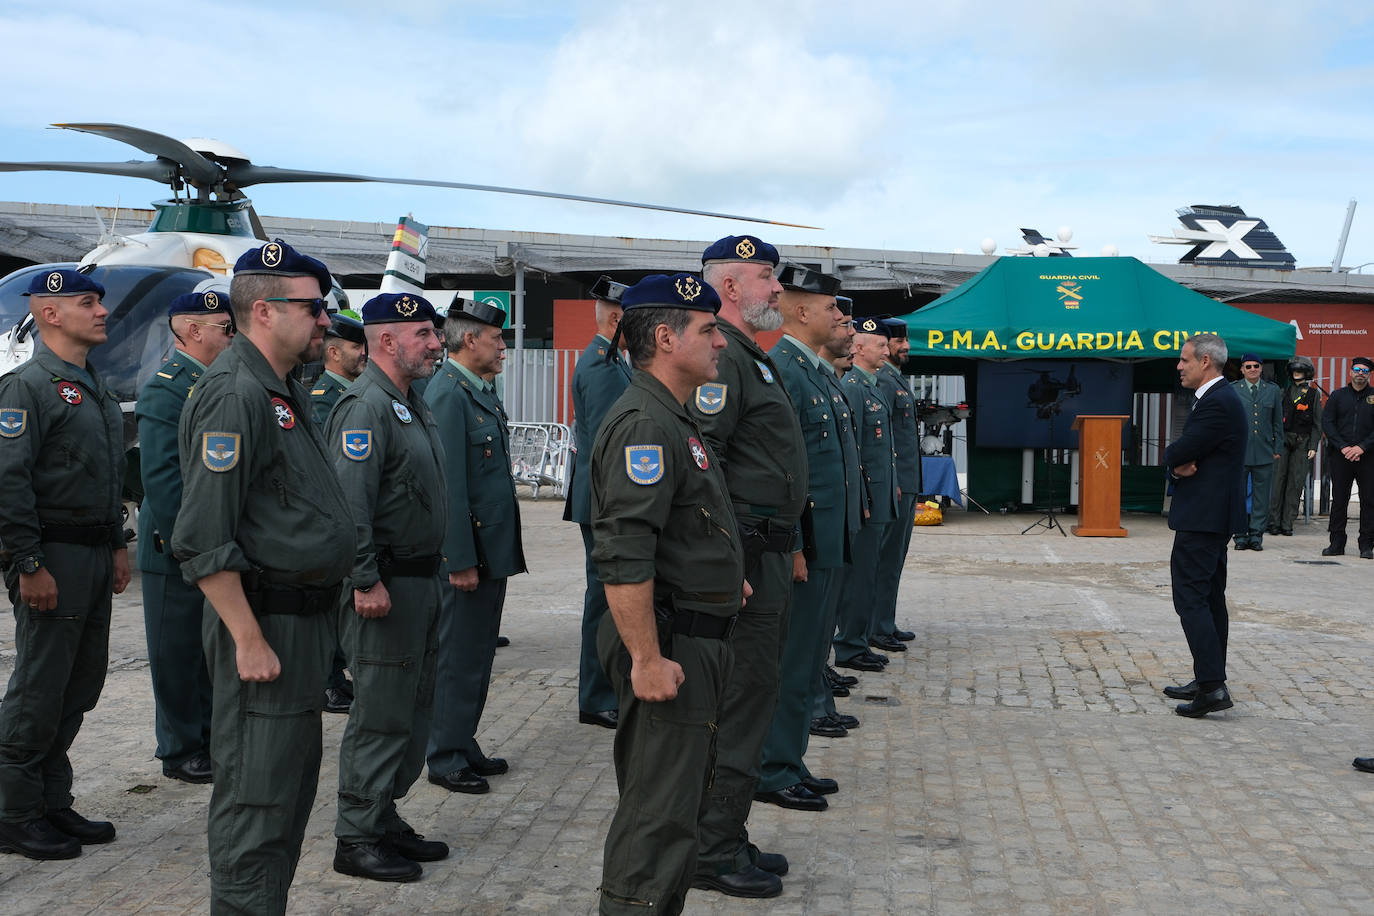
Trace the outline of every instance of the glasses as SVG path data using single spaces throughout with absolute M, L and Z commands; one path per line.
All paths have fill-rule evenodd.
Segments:
M 1258 369 L 1262 368 L 1262 364 L 1258 363 L 1247 363 L 1242 365 L 1242 369 Z
M 1367 367 L 1360 366 L 1358 367 L 1352 367 L 1351 372 L 1357 374 L 1369 374 L 1371 370 Z
M 221 322 L 192 319 L 188 319 L 189 322 L 194 324 L 212 326 L 218 328 L 227 336 L 234 336 L 236 329 L 233 321 Z
M 303 298 L 281 297 L 270 297 L 263 300 L 269 302 L 301 303 L 308 305 L 313 317 L 317 318 L 327 310 L 328 304 L 328 300 L 324 298 Z

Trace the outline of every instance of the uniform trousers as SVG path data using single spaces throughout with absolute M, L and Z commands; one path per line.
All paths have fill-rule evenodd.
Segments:
M 840 605 L 838 619 L 838 629 L 834 641 L 836 661 L 847 661 L 869 650 L 869 642 L 874 633 L 878 594 L 876 584 L 879 568 L 879 547 L 885 534 L 891 523 L 865 523 L 855 536 L 853 550 L 854 562 L 845 595 Z
M 36 612 L 19 598 L 19 571 L 14 565 L 4 572 L 15 616 L 15 665 L 0 711 L 0 821 L 23 823 L 72 806 L 72 770 L 67 753 L 87 713 L 96 706 L 108 668 L 108 643 L 112 602 L 113 560 L 110 546 L 43 543 L 46 566 L 58 584 L 57 607 L 52 611 Z
M 1346 531 L 1348 511 L 1353 482 L 1359 481 L 1360 516 L 1358 538 L 1358 548 L 1363 550 L 1374 548 L 1374 454 L 1363 456 L 1359 461 L 1351 462 L 1342 455 L 1338 449 L 1332 448 L 1328 450 L 1332 485 L 1329 524 L 1330 545 L 1343 550 L 1347 541 Z
M 1270 530 L 1291 531 L 1297 515 L 1299 502 L 1305 491 L 1307 479 L 1312 462 L 1307 456 L 1309 436 L 1305 434 L 1285 433 L 1285 440 L 1274 466 L 1269 522 Z
M 740 612 L 729 640 L 734 662 L 725 683 L 718 726 L 714 782 L 707 796 L 698 829 L 699 839 L 697 873 L 711 875 L 735 873 L 751 864 L 746 823 L 760 775 L 760 756 L 777 705 L 782 648 L 789 621 L 792 587 L 792 554 L 788 552 L 764 552 L 746 566 L 746 577 L 754 591 Z
M 650 703 L 636 699 L 631 682 L 631 661 L 610 613 L 603 618 L 597 649 L 619 698 L 619 720 L 614 741 L 614 762 L 620 798 L 605 843 L 600 903 L 601 914 L 643 916 L 646 911 L 674 916 L 682 911 L 695 868 L 698 846 L 698 824 L 713 775 L 716 740 L 722 694 L 733 656 L 727 640 L 672 634 L 667 623 L 658 621 L 660 651 L 680 665 L 685 678 L 674 700 Z
M 487 699 L 508 579 L 481 579 L 475 591 L 465 592 L 445 582 L 441 587 L 443 602 L 438 625 L 438 653 L 433 714 L 427 753 L 427 766 L 433 776 L 446 776 L 467 767 L 484 756 L 475 737 Z
M 600 580 L 597 564 L 592 560 L 593 539 L 592 526 L 582 523 L 580 527 L 585 551 L 586 587 L 582 620 L 579 671 L 579 711 L 590 713 L 616 710 L 616 695 L 597 655 L 597 641 L 600 623 L 608 608 L 604 585 Z
M 913 531 L 916 497 L 916 492 L 903 492 L 900 501 L 898 518 L 887 526 L 880 543 L 876 585 L 877 597 L 877 612 L 874 627 L 874 635 L 892 637 L 896 627 L 896 606 L 899 587 Z
M 829 604 L 826 618 L 822 624 L 824 631 L 821 647 L 821 663 L 810 672 L 811 718 L 822 718 L 835 716 L 837 712 L 834 695 L 825 676 L 825 668 L 828 663 L 838 622 L 846 597 L 853 566 L 847 564 L 829 571 L 834 578 L 830 585 Z M 809 720 L 807 726 L 809 744 Z
M 179 767 L 195 754 L 208 751 L 211 727 L 211 684 L 202 646 L 202 620 L 205 598 L 199 589 L 184 582 L 179 573 L 174 575 L 145 571 L 141 575 L 145 627 L 155 708 L 156 756 L 167 770 Z
M 1251 499 L 1247 535 L 1240 539 L 1257 542 L 1261 540 L 1267 529 L 1271 498 L 1271 484 L 1273 476 L 1274 463 L 1245 466 L 1245 474 L 1249 478 Z
M 1230 539 L 1226 533 L 1176 531 L 1171 556 L 1171 573 L 1173 602 L 1194 661 L 1194 677 L 1199 682 L 1224 682 L 1226 678 L 1225 666 L 1229 621 L 1225 598 L 1227 574 L 1227 545 Z
M 396 800 L 405 796 L 423 769 L 434 700 L 441 582 L 435 577 L 395 577 L 386 582 L 392 605 L 386 617 L 368 619 L 358 616 L 351 600 L 342 601 L 339 613 L 339 639 L 354 677 L 355 697 L 340 748 L 338 810 L 335 834 L 341 841 L 353 843 L 377 840 L 389 832 L 404 832 L 409 827 L 396 810 Z
M 233 638 L 207 600 L 203 620 L 204 651 L 212 682 L 213 710 L 211 753 L 215 776 L 209 807 L 208 826 L 212 916 L 271 916 L 285 912 L 288 892 L 298 862 L 304 833 L 315 798 L 321 758 L 321 712 L 324 688 L 337 637 L 334 617 L 329 611 L 310 615 L 265 615 L 258 618 L 263 635 L 281 662 L 281 674 L 271 682 L 240 681 Z

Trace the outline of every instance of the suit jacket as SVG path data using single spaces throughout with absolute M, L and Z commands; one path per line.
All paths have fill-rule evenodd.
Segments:
M 573 462 L 564 520 L 591 525 L 590 498 L 590 465 L 593 448 L 600 425 L 610 408 L 630 384 L 631 370 L 619 356 L 607 358 L 612 343 L 598 333 L 581 355 L 574 370 L 571 385 L 576 431 L 576 451 Z
M 1180 437 L 1165 449 L 1164 464 L 1170 475 L 1174 467 L 1196 461 L 1197 471 L 1194 475 L 1175 479 L 1168 524 L 1172 530 L 1231 534 L 1247 530 L 1245 467 L 1246 447 L 1250 434 L 1245 407 L 1236 391 L 1223 380 L 1213 385 L 1193 406 Z
M 1245 462 L 1247 466 L 1265 465 L 1274 463 L 1274 456 L 1282 451 L 1283 435 L 1283 418 L 1282 393 L 1275 383 L 1260 379 L 1253 394 L 1246 380 L 1242 379 L 1230 384 L 1241 400 L 1249 419 L 1249 435 L 1246 449 Z

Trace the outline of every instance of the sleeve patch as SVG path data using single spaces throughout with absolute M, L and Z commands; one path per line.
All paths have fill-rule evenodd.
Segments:
M 720 383 L 708 383 L 700 386 L 696 389 L 695 400 L 695 405 L 700 412 L 706 415 L 714 415 L 720 413 L 726 405 L 728 386 Z
M 16 438 L 23 435 L 27 429 L 27 410 L 15 408 L 0 408 L 0 437 L 9 438 Z
M 662 479 L 664 471 L 662 445 L 630 445 L 625 448 L 626 473 L 631 481 L 640 485 L 652 485 Z
M 372 450 L 372 429 L 344 429 L 341 434 L 341 446 L 343 455 L 347 458 L 354 461 L 365 461 L 370 457 Z
M 202 438 L 202 461 L 206 468 L 213 472 L 221 473 L 229 471 L 238 464 L 240 453 L 240 433 L 205 432 Z

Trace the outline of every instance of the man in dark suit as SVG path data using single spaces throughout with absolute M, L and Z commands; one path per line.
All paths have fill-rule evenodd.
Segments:
M 1174 605 L 1194 660 L 1194 680 L 1187 685 L 1165 687 L 1165 696 L 1186 701 L 1175 708 L 1178 714 L 1194 718 L 1233 707 L 1226 685 L 1225 658 L 1229 618 L 1225 601 L 1227 542 L 1233 533 L 1246 531 L 1244 470 L 1248 430 L 1246 413 L 1239 396 L 1220 374 L 1228 356 L 1225 342 L 1214 334 L 1200 334 L 1189 339 L 1181 349 L 1178 369 L 1183 387 L 1194 391 L 1195 399 L 1181 436 L 1166 448 L 1164 463 L 1173 481 L 1173 498 L 1167 522 L 1176 533 L 1171 556 L 1171 576 Z

